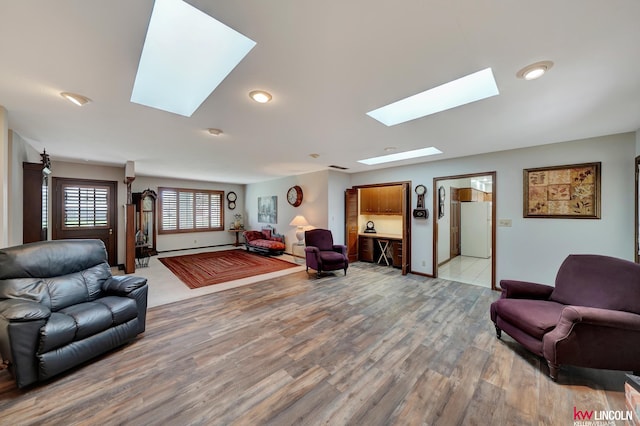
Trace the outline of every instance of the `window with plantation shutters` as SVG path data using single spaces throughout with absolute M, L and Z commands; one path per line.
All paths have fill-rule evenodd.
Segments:
M 85 229 L 92 228 L 104 228 L 109 227 L 108 217 L 109 199 L 109 187 L 74 185 L 65 185 L 63 188 L 63 229 L 81 228 Z
M 223 191 L 201 190 L 159 187 L 159 207 L 160 221 L 159 234 L 188 232 L 217 231 L 223 230 L 224 212 L 222 205 Z

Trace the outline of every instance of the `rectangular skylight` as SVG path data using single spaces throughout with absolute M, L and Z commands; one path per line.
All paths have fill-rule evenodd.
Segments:
M 409 159 L 439 154 L 443 153 L 438 149 L 434 147 L 429 147 L 415 150 L 396 153 L 377 157 L 374 157 L 362 160 L 358 160 L 358 162 L 368 165 L 373 165 L 396 161 L 404 160 Z
M 468 75 L 390 104 L 366 113 L 371 117 L 388 126 L 392 126 L 439 112 L 497 95 L 499 92 L 491 68 L 488 68 Z
M 181 0 L 156 0 L 153 9 L 131 97 L 132 102 L 190 117 L 202 103 L 247 54 L 254 47 L 256 43 L 208 15 Z

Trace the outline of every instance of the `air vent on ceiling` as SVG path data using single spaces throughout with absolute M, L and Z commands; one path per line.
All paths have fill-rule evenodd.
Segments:
M 340 170 L 347 170 L 348 168 L 340 166 L 334 165 L 329 165 L 328 167 Z

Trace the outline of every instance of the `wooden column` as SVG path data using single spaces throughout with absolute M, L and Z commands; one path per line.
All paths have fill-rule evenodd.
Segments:
M 125 274 L 135 273 L 135 204 L 126 204 L 126 247 L 125 270 Z

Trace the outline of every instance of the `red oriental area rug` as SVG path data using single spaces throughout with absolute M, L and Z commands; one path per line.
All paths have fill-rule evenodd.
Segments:
M 193 289 L 248 277 L 277 271 L 298 266 L 298 265 L 287 261 L 248 252 L 244 250 L 235 249 L 231 250 L 209 252 L 171 257 L 158 258 L 160 261 L 185 283 L 189 287 Z

